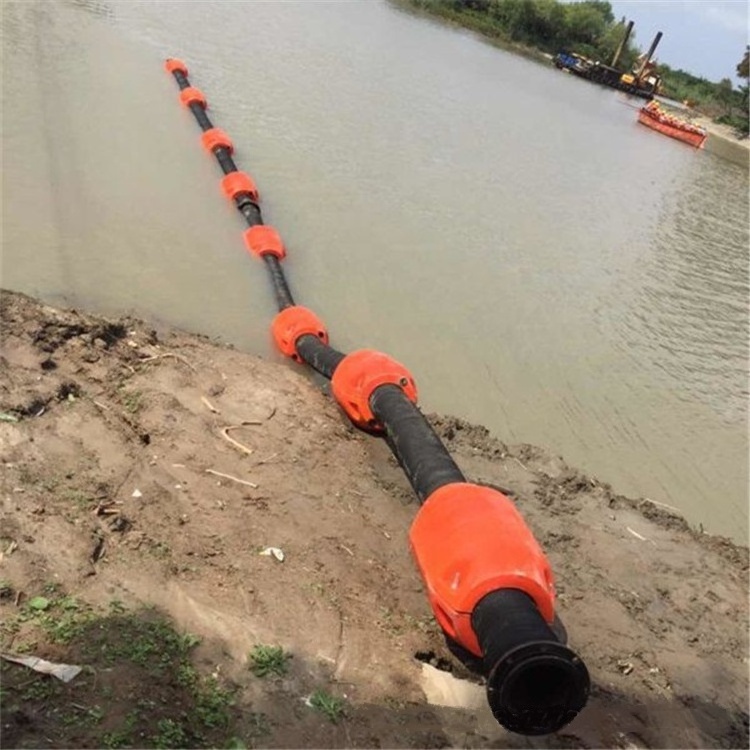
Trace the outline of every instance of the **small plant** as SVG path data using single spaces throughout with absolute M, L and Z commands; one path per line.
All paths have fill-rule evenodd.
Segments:
M 278 646 L 271 646 L 259 644 L 255 646 L 249 656 L 251 671 L 257 676 L 263 678 L 269 675 L 275 675 L 282 676 L 287 673 L 288 666 L 287 662 L 292 656 L 285 653 L 282 647 Z
M 245 717 L 247 728 L 247 732 L 251 739 L 258 739 L 271 733 L 271 727 L 267 717 L 263 712 L 252 712 Z
M 122 398 L 122 402 L 125 408 L 130 414 L 134 415 L 139 412 L 143 405 L 143 394 L 139 391 L 133 391 L 123 392 Z
M 126 612 L 126 606 L 120 600 L 114 599 L 109 602 L 109 608 L 112 615 L 118 615 L 122 614 Z
M 159 721 L 157 725 L 158 733 L 153 739 L 155 748 L 183 748 L 189 746 L 189 738 L 182 725 L 178 722 L 171 719 L 166 718 Z
M 200 723 L 206 727 L 224 727 L 229 724 L 230 716 L 229 710 L 234 703 L 233 697 L 231 692 L 222 688 L 214 678 L 208 678 L 201 685 L 193 687 L 195 702 L 195 714 Z
M 309 705 L 327 717 L 330 722 L 336 724 L 344 716 L 345 710 L 345 701 L 341 698 L 332 695 L 323 690 L 318 689 L 309 697 Z

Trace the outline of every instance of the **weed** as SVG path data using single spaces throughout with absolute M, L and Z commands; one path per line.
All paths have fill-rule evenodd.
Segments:
M 233 704 L 233 697 L 231 692 L 220 687 L 217 681 L 212 678 L 205 681 L 203 685 L 194 689 L 196 702 L 196 716 L 200 723 L 207 727 L 216 727 L 229 725 L 229 709 Z
M 64 725 L 80 727 L 91 727 L 100 723 L 104 717 L 104 711 L 97 705 L 87 708 L 80 708 L 77 713 L 64 715 L 61 720 Z
M 166 718 L 159 721 L 157 725 L 158 734 L 153 737 L 154 748 L 183 748 L 189 746 L 189 737 L 182 725 L 182 724 L 171 719 Z
M 0 629 L 3 636 L 15 629 L 25 633 L 22 642 L 15 644 L 14 650 L 30 649 L 37 653 L 35 636 L 45 632 L 39 643 L 59 642 L 70 643 L 70 657 L 87 664 L 89 673 L 123 673 L 143 684 L 155 685 L 154 691 L 133 691 L 129 683 L 123 688 L 110 676 L 88 702 L 82 692 L 79 705 L 71 703 L 63 687 L 50 677 L 37 677 L 3 692 L 3 711 L 7 710 L 8 696 L 22 703 L 37 704 L 45 713 L 51 731 L 58 730 L 61 747 L 82 729 L 91 745 L 110 749 L 145 746 L 163 748 L 216 746 L 214 742 L 232 736 L 234 693 L 212 678 L 204 678 L 190 662 L 190 654 L 201 639 L 190 633 L 180 634 L 153 609 L 130 614 L 120 602 L 111 601 L 108 612 L 103 613 L 64 593 L 58 585 L 47 585 L 42 594 L 28 600 Z M 130 710 L 125 720 L 99 728 L 112 701 L 118 704 L 118 698 L 125 699 Z M 252 730 L 258 735 L 268 727 L 260 717 Z
M 114 599 L 109 603 L 109 608 L 111 613 L 116 615 L 119 614 L 123 614 L 126 610 L 125 606 L 120 600 Z
M 24 701 L 32 701 L 36 700 L 45 701 L 49 699 L 55 694 L 57 686 L 53 681 L 54 678 L 48 677 L 40 677 L 26 686 L 21 695 Z
M 393 711 L 399 712 L 404 710 L 407 705 L 407 702 L 401 699 L 397 698 L 393 696 L 386 696 L 384 699 L 384 703 L 387 707 Z
M 291 658 L 291 654 L 286 654 L 281 646 L 271 646 L 259 644 L 255 646 L 249 656 L 251 671 L 258 677 L 263 678 L 269 675 L 275 675 L 282 676 L 287 673 L 288 667 L 287 661 Z
M 143 406 L 143 395 L 141 391 L 134 390 L 136 391 L 123 391 L 122 396 L 122 401 L 123 405 L 128 412 L 133 415 L 137 414 Z
M 308 584 L 308 588 L 315 594 L 318 596 L 323 596 L 325 593 L 325 587 L 323 583 L 319 582 L 313 582 Z
M 73 598 L 68 596 L 52 601 L 52 606 L 37 617 L 37 621 L 47 633 L 53 642 L 67 644 L 78 634 L 84 625 L 94 619 L 95 615 L 90 609 Z
M 189 633 L 185 633 L 180 637 L 181 645 L 183 651 L 187 652 L 191 650 L 197 646 L 201 643 L 201 638 L 195 634 Z
M 309 698 L 309 705 L 313 708 L 326 716 L 331 723 L 337 723 L 344 715 L 346 702 L 342 699 L 332 695 L 321 689 L 317 689 Z
M 91 500 L 90 494 L 77 489 L 67 488 L 61 492 L 62 498 L 74 504 L 80 508 L 85 509 L 90 504 Z
M 191 687 L 197 684 L 199 677 L 197 672 L 191 663 L 183 663 L 179 665 L 176 674 L 176 679 L 179 685 L 186 687 Z
M 152 541 L 147 549 L 152 555 L 158 559 L 166 559 L 172 554 L 169 546 L 166 542 L 160 541 Z
M 425 634 L 437 633 L 437 626 L 434 619 L 431 615 L 426 615 L 417 618 L 405 612 L 404 619 L 407 627 L 412 630 L 417 630 Z
M 252 739 L 256 739 L 268 735 L 271 731 L 270 724 L 266 715 L 261 712 L 252 712 L 246 716 L 247 728 L 247 732 Z
M 160 620 L 145 620 L 130 615 L 122 616 L 115 615 L 109 618 L 106 629 L 90 634 L 89 645 L 110 665 L 120 660 L 126 660 L 155 672 L 161 671 L 185 657 L 196 641 L 193 635 L 187 638 L 176 633 L 169 624 Z M 113 631 L 117 633 L 117 637 L 112 637 Z
M 58 489 L 61 482 L 60 477 L 49 476 L 44 478 L 39 482 L 39 486 L 47 493 L 54 493 Z
M 132 737 L 132 733 L 138 719 L 137 713 L 131 711 L 126 718 L 122 727 L 115 731 L 104 734 L 102 738 L 102 744 L 104 748 L 121 748 L 135 745 Z

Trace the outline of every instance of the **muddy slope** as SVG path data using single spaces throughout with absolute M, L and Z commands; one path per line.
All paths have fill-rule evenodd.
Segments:
M 433 654 L 433 663 L 452 665 L 458 678 L 466 676 L 447 652 L 434 625 L 407 544 L 407 528 L 417 508 L 410 489 L 383 444 L 351 428 L 328 397 L 297 368 L 278 366 L 185 333 L 156 331 L 136 320 L 109 321 L 43 306 L 25 296 L 2 293 L 2 358 L 0 362 L 0 445 L 3 463 L 1 577 L 19 596 L 0 600 L 4 620 L 52 583 L 92 606 L 153 604 L 204 640 L 195 657 L 233 685 L 239 713 L 267 716 L 269 731 L 262 743 L 270 747 L 443 747 L 746 747 L 748 742 L 747 549 L 692 531 L 682 519 L 649 502 L 628 499 L 532 446 L 506 446 L 480 427 L 442 416 L 431 419 L 470 479 L 498 486 L 516 501 L 553 562 L 559 593 L 558 608 L 573 646 L 586 660 L 595 686 L 589 707 L 559 735 L 532 739 L 510 735 L 494 723 L 486 706 L 453 706 L 461 700 L 436 697 L 432 674 L 414 654 Z M 293 655 L 289 676 L 271 683 L 257 679 L 248 669 L 247 655 L 256 644 L 280 644 Z M 320 686 L 346 700 L 346 718 L 334 724 L 308 709 L 304 698 Z M 27 746 L 49 746 L 32 715 L 14 735 Z M 270 545 L 284 550 L 284 562 L 258 553 Z M 3 650 L 15 649 L 17 634 L 5 632 Z

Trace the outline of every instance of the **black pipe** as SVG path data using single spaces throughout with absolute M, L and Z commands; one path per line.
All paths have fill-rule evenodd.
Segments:
M 279 260 L 276 256 L 267 253 L 262 256 L 268 270 L 274 290 L 279 311 L 295 305 L 294 300 L 290 291 Z
M 240 194 L 235 198 L 235 202 L 238 209 L 243 215 L 249 227 L 264 223 L 263 222 L 261 212 L 259 205 L 253 201 L 245 194 Z
M 385 439 L 402 467 L 420 501 L 424 501 L 437 489 L 447 484 L 466 481 L 464 476 L 422 413 L 406 396 L 400 387 L 393 385 L 383 385 L 376 389 L 370 398 L 370 409 L 385 428 Z
M 590 680 L 587 668 L 578 656 L 559 640 L 539 612 L 533 600 L 521 590 L 502 589 L 489 593 L 479 601 L 472 614 L 471 623 L 482 650 L 485 671 L 488 675 L 487 696 L 493 714 L 499 723 L 511 731 L 526 735 L 540 735 L 555 732 L 570 722 L 586 704 L 590 687 Z
M 297 339 L 296 344 L 297 353 L 305 362 L 320 374 L 330 380 L 333 376 L 334 372 L 346 355 L 327 345 L 316 336 L 308 334 Z
M 217 160 L 225 175 L 238 171 L 238 169 L 228 149 L 223 147 L 217 147 L 213 152 Z
M 180 70 L 174 70 L 172 73 L 180 89 L 183 90 L 191 86 L 186 75 Z
M 555 731 L 568 722 L 585 704 L 589 686 L 588 671 L 578 657 L 557 639 L 540 614 L 533 600 L 521 591 L 504 589 L 487 594 L 475 607 L 471 617 L 472 626 L 481 647 L 485 669 L 488 674 L 488 699 L 494 715 L 501 724 L 512 731 L 528 734 L 541 734 Z M 431 494 L 444 485 L 465 482 L 464 476 L 420 410 L 409 400 L 400 386 L 387 383 L 375 389 L 370 398 L 370 407 L 375 417 L 384 427 L 386 441 L 402 467 L 420 501 L 424 502 Z M 345 355 L 321 341 L 317 336 L 307 334 L 299 337 L 295 343 L 297 354 L 318 373 L 330 380 Z M 280 311 L 295 305 L 279 259 L 269 252 L 262 255 L 268 271 Z M 250 227 L 264 223 L 259 206 L 245 194 L 235 197 L 236 205 Z M 238 170 L 227 148 L 218 147 L 213 151 L 224 173 L 228 174 Z M 205 132 L 213 126 L 201 104 L 193 103 L 189 107 Z M 177 69 L 173 75 L 182 91 L 190 85 L 186 75 Z
M 207 115 L 203 106 L 197 102 L 193 102 L 189 104 L 189 108 L 193 114 L 199 125 L 204 132 L 214 127 L 211 121 Z

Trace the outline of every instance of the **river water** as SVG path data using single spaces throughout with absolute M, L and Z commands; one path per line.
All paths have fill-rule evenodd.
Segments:
M 473 35 L 399 10 L 384 2 L 32 2 L 3 3 L 3 286 L 108 314 L 129 312 L 217 337 L 272 358 L 267 329 L 274 308 L 264 269 L 242 250 L 242 219 L 218 192 L 219 167 L 199 149 L 199 131 L 190 114 L 179 107 L 175 82 L 162 70 L 162 59 L 170 54 L 187 60 L 193 83 L 206 91 L 214 121 L 234 137 L 238 164 L 252 173 L 261 187 L 265 219 L 280 228 L 290 253 L 286 266 L 297 300 L 314 308 L 328 324 L 334 345 L 346 351 L 364 346 L 382 349 L 408 365 L 417 379 L 423 410 L 451 413 L 486 425 L 504 440 L 542 445 L 629 495 L 643 495 L 678 508 L 709 531 L 747 539 L 748 177 L 746 170 L 707 152 L 698 152 L 636 125 L 636 102 L 486 44 Z

